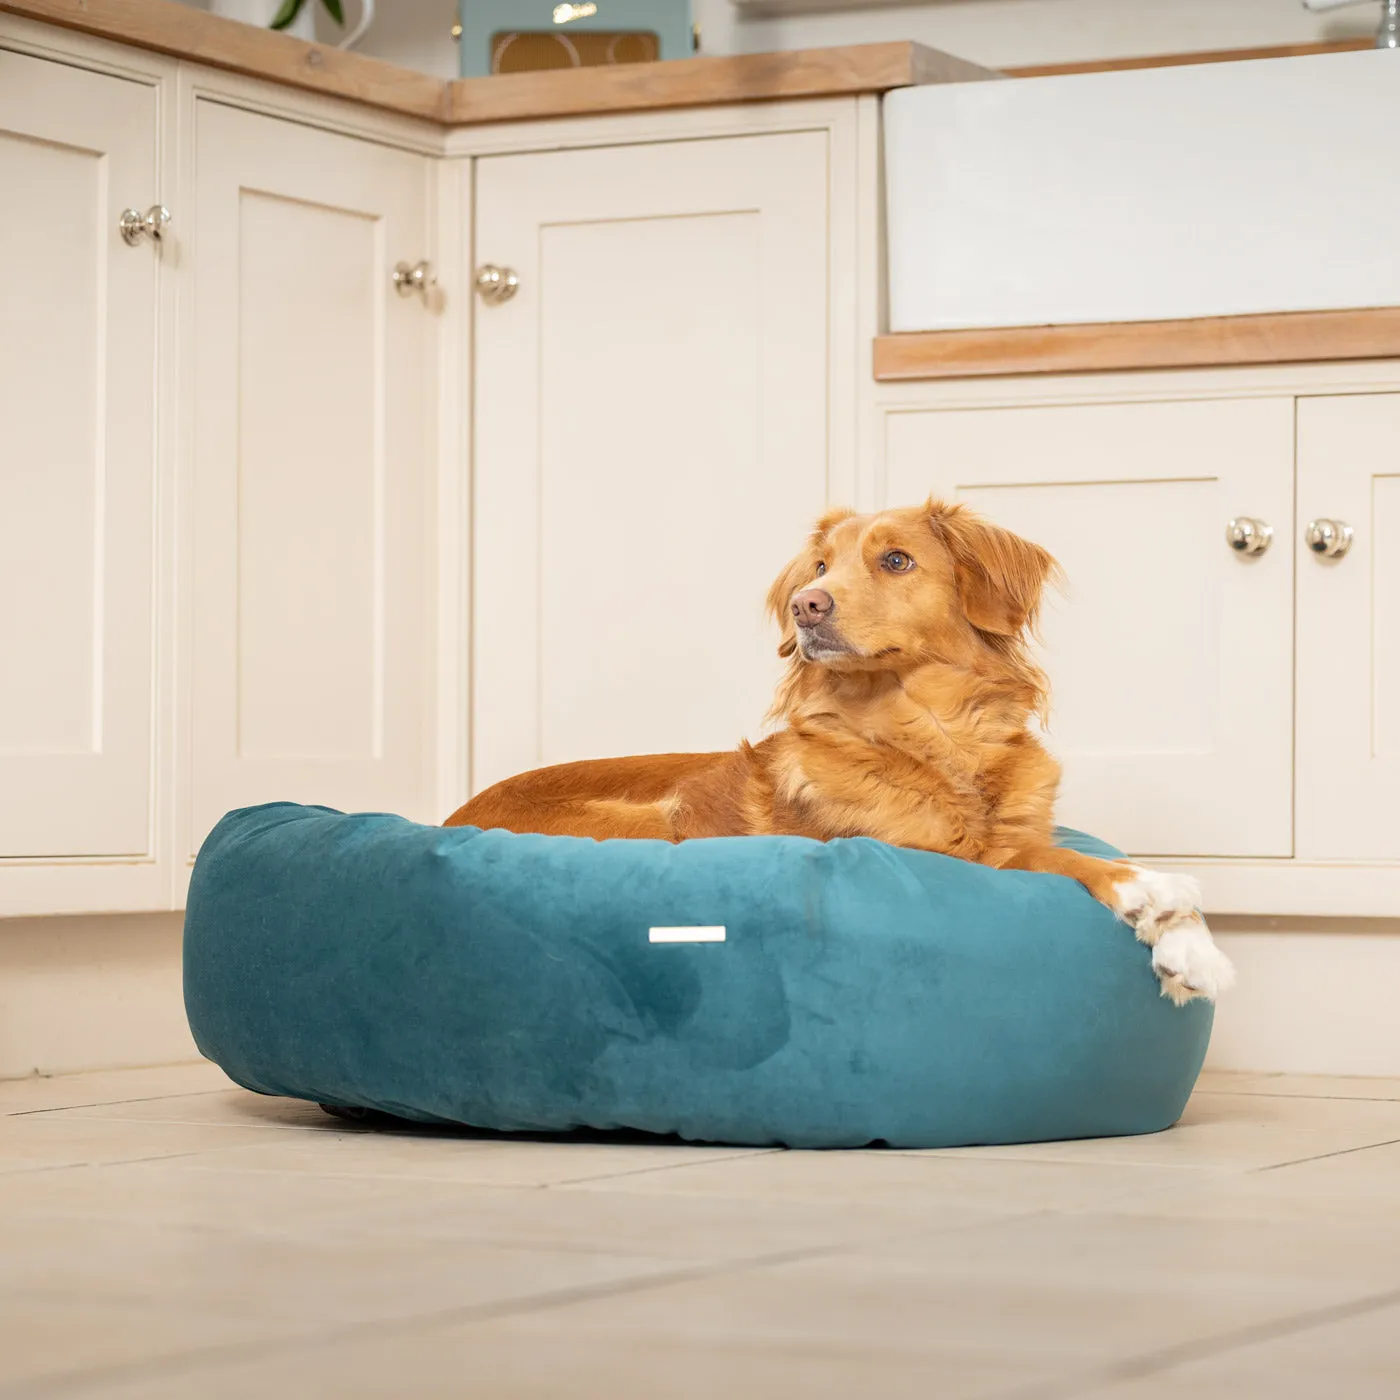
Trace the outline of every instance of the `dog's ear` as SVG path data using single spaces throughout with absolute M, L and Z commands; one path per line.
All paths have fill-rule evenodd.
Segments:
M 806 548 L 786 566 L 771 586 L 766 599 L 767 610 L 774 616 L 780 627 L 779 657 L 791 657 L 796 649 L 796 631 L 789 604 L 793 595 L 802 585 L 811 581 L 827 534 L 834 526 L 854 513 L 850 509 L 842 507 L 829 510 L 817 521 Z
M 814 567 L 810 561 L 808 551 L 804 551 L 787 565 L 771 586 L 766 599 L 766 607 L 781 627 L 778 655 L 783 658 L 791 657 L 796 648 L 796 629 L 789 605 L 793 594 L 809 578 Z
M 962 610 L 972 625 L 985 632 L 1013 637 L 1034 626 L 1046 584 L 1058 580 L 1059 568 L 1052 556 L 1043 548 L 986 521 L 963 506 L 930 500 L 927 507 L 932 527 L 950 552 Z

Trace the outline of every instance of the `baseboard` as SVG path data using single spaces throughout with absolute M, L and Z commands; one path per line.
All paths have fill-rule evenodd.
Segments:
M 1252 929 L 1244 919 L 1231 919 L 1229 932 L 1217 928 L 1217 938 L 1236 964 L 1240 981 L 1219 1003 L 1207 1065 L 1210 1069 L 1349 1076 L 1400 1076 L 1400 1020 L 1395 1011 L 1395 988 L 1400 985 L 1400 935 L 1391 919 L 1372 931 L 1360 920 L 1348 931 L 1339 931 L 1331 919 L 1320 932 L 1290 925 L 1280 932 L 1277 920 L 1262 920 Z
M 198 1058 L 184 1014 L 181 968 L 182 914 L 166 913 L 11 919 L 0 920 L 0 1078 L 176 1063 Z

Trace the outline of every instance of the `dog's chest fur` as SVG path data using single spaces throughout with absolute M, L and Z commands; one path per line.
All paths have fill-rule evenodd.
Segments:
M 1049 833 L 1059 768 L 1027 729 L 1029 710 L 1023 696 L 969 683 L 966 673 L 936 668 L 894 687 L 875 688 L 862 697 L 842 696 L 839 706 L 820 694 L 801 699 L 788 714 L 789 728 L 760 746 L 771 789 L 748 807 L 756 829 L 819 837 L 866 835 L 900 845 L 937 850 L 990 863 L 1022 845 L 1027 834 Z M 772 825 L 760 824 L 766 807 Z

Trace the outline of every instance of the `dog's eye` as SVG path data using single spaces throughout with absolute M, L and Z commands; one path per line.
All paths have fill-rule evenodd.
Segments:
M 826 566 L 824 562 L 818 562 L 816 569 L 816 576 L 818 577 L 823 576 L 826 572 Z
M 896 550 L 885 554 L 882 562 L 887 569 L 896 572 L 907 572 L 915 565 L 913 559 L 904 552 Z

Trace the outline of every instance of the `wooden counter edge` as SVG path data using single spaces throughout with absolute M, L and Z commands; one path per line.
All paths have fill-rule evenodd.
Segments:
M 1014 66 L 1002 70 L 1006 77 L 1016 78 L 1075 75 L 1228 62 L 1250 61 L 1367 50 L 1375 47 L 1374 41 L 1368 37 L 1320 42 L 1218 50 L 1206 50 L 1101 60 Z
M 903 41 L 829 48 L 692 58 L 658 62 L 465 78 L 450 83 L 446 120 L 454 125 L 655 110 L 812 97 L 879 93 L 910 85 L 998 79 L 1001 74 L 918 44 Z
M 1155 321 L 1015 327 L 887 334 L 875 338 L 873 353 L 874 378 L 880 382 L 969 377 L 1262 364 L 1400 357 L 1400 306 L 1348 310 L 1309 311 Z

